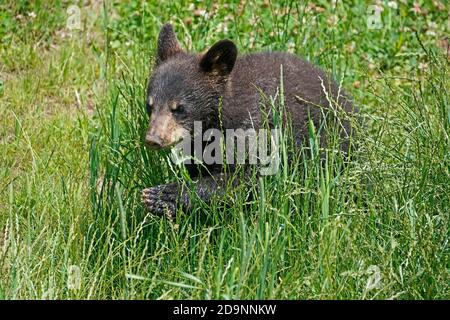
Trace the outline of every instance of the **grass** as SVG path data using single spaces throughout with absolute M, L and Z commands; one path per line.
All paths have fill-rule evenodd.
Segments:
M 345 3 L 280 1 L 232 2 L 160 2 L 90 2 L 80 7 L 83 30 L 70 30 L 66 27 L 68 3 L 56 1 L 0 3 L 0 143 L 0 299 L 406 299 L 450 299 L 449 219 L 450 143 L 449 66 L 445 35 L 449 32 L 448 4 L 437 1 L 395 1 L 397 10 L 381 1 L 383 27 L 373 30 L 367 28 L 368 2 Z M 144 106 L 146 80 L 151 69 L 159 26 L 171 20 L 185 49 L 201 51 L 223 37 L 233 39 L 242 53 L 264 50 L 288 50 L 319 65 L 341 82 L 360 108 L 364 122 L 355 138 L 359 147 L 353 151 L 354 160 L 344 167 L 342 156 L 328 151 L 324 167 L 303 152 L 301 166 L 284 166 L 276 175 L 252 180 L 255 199 L 247 199 L 244 189 L 228 195 L 227 203 L 196 204 L 192 214 L 180 213 L 173 222 L 146 214 L 139 201 L 140 189 L 176 179 L 188 180 L 180 169 L 172 165 L 164 152 L 148 152 L 142 143 L 147 124 Z

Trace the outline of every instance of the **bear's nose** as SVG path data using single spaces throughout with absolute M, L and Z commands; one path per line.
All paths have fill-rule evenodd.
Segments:
M 151 135 L 147 134 L 145 140 L 146 144 L 151 148 L 158 149 L 163 147 L 163 143 L 161 139 L 157 136 L 155 135 Z

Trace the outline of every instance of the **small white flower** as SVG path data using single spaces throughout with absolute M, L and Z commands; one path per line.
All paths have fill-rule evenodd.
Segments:
M 289 41 L 287 46 L 288 48 L 288 52 L 293 53 L 295 52 L 295 43 L 293 41 Z
M 197 9 L 195 10 L 194 11 L 194 16 L 199 17 L 204 17 L 207 13 L 205 9 Z
M 437 23 L 432 21 L 428 21 L 427 24 L 428 24 L 428 28 L 431 29 L 437 29 L 438 27 Z
M 428 66 L 428 64 L 426 63 L 421 63 L 423 62 L 419 63 L 418 68 L 420 70 L 425 70 Z
M 387 3 L 388 7 L 389 7 L 395 10 L 398 9 L 398 5 L 396 1 L 390 1 Z

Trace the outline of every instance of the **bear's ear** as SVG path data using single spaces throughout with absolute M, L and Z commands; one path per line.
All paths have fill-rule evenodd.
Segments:
M 183 52 L 179 44 L 173 29 L 172 25 L 167 23 L 168 24 L 164 24 L 160 31 L 158 39 L 157 50 L 157 57 L 156 64 L 158 65 L 178 53 Z
M 232 41 L 228 40 L 221 40 L 215 44 L 205 53 L 201 59 L 200 64 L 201 69 L 206 72 L 224 76 L 229 74 L 232 70 L 234 66 L 237 56 L 237 49 L 235 45 Z

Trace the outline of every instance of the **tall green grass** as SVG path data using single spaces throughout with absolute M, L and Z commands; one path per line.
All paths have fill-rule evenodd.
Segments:
M 47 11 L 39 6 L 6 10 L 0 14 L 9 22 L 17 14 L 35 10 L 38 24 L 21 28 L 13 22 L 15 30 L 22 30 L 17 39 L 5 36 L 2 49 L 2 72 L 20 74 L 16 91 L 6 80 L 0 111 L 12 110 L 3 119 L 1 152 L 4 156 L 0 179 L 0 298 L 141 299 L 199 298 L 284 299 L 442 299 L 450 297 L 449 222 L 450 141 L 449 70 L 448 60 L 428 33 L 430 20 L 438 23 L 437 35 L 445 34 L 448 13 L 435 9 L 431 3 L 421 4 L 429 15 L 415 15 L 408 4 L 401 4 L 395 13 L 385 5 L 383 15 L 395 14 L 395 18 L 380 30 L 367 30 L 367 5 L 361 2 L 340 3 L 335 7 L 324 1 L 315 1 L 316 9 L 306 3 L 286 1 L 219 4 L 218 9 L 212 9 L 212 3 L 196 4 L 191 9 L 187 2 L 148 2 L 132 1 L 125 3 L 106 3 L 97 27 L 103 42 L 89 44 L 72 39 L 66 48 L 78 53 L 75 60 L 64 49 L 52 68 L 34 67 L 38 60 L 35 55 L 27 56 L 33 39 L 50 41 L 64 18 L 61 11 L 48 31 L 41 22 Z M 317 129 L 311 127 L 309 144 L 297 153 L 292 165 L 287 165 L 287 155 L 293 146 L 283 139 L 282 168 L 276 175 L 250 179 L 252 198 L 244 188 L 228 193 L 225 203 L 217 200 L 210 204 L 196 202 L 192 213 L 181 213 L 172 221 L 147 214 L 140 203 L 140 189 L 177 179 L 192 184 L 181 170 L 169 161 L 167 152 L 150 152 L 144 147 L 143 139 L 148 120 L 144 110 L 145 86 L 152 65 L 155 40 L 161 23 L 172 20 L 182 45 L 191 50 L 201 50 L 223 37 L 235 40 L 241 52 L 264 50 L 289 50 L 318 64 L 332 73 L 353 96 L 364 120 L 353 137 L 356 143 L 350 162 L 337 152 L 318 150 Z M 95 98 L 96 112 L 90 119 L 82 111 L 73 118 L 59 108 L 51 118 L 38 108 L 28 109 L 33 97 L 48 97 L 55 91 L 69 102 L 74 93 L 55 90 L 54 79 L 58 79 L 57 86 L 71 86 L 70 75 L 75 74 L 83 101 L 87 79 L 93 79 L 89 66 L 93 55 L 101 63 L 97 75 L 107 88 Z M 215 11 L 207 19 L 194 12 L 198 8 Z M 18 73 L 16 60 L 24 62 L 27 74 Z M 11 28 L 2 25 L 0 31 L 9 35 Z M 59 75 L 63 65 L 72 71 Z M 41 77 L 50 83 L 29 81 Z M 79 289 L 68 284 L 79 281 Z

